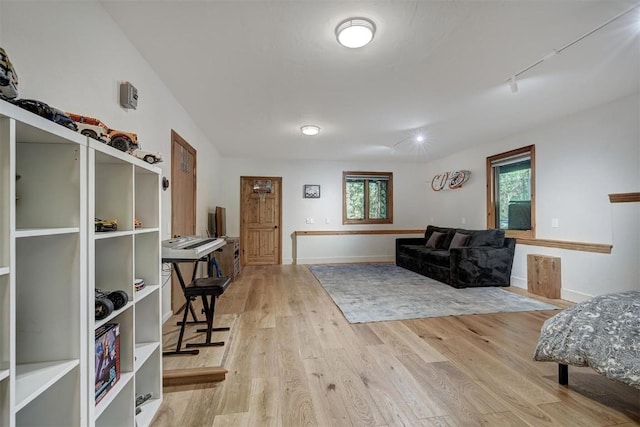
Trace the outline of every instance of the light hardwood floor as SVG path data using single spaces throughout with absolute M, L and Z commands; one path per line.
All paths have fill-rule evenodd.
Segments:
M 349 324 L 324 290 L 304 265 L 245 267 L 241 275 L 217 301 L 215 322 L 217 326 L 232 325 L 232 330 L 215 336 L 228 341 L 225 347 L 202 350 L 199 356 L 173 356 L 164 358 L 165 369 L 221 364 L 230 371 L 223 382 L 190 386 L 165 387 L 164 401 L 152 426 L 262 426 L 477 426 L 571 426 L 640 425 L 640 391 L 608 380 L 588 368 L 569 368 L 569 388 L 557 384 L 557 365 L 531 361 L 542 322 L 557 311 L 545 311 L 464 316 L 359 324 Z M 165 327 L 165 348 L 175 347 L 176 335 L 174 318 Z M 201 336 L 188 338 L 196 342 Z

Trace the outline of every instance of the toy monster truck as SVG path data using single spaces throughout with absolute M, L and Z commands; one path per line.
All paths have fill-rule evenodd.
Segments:
M 95 303 L 95 319 L 100 320 L 105 318 L 110 315 L 114 311 L 123 308 L 127 303 L 129 299 L 128 294 L 124 291 L 121 290 L 117 291 L 103 291 L 96 288 L 95 293 L 96 302 Z

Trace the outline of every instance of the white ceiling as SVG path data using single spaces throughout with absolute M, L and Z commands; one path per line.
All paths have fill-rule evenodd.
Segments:
M 634 0 L 578 1 L 559 0 L 459 1 L 251 1 L 104 1 L 100 2 L 224 157 L 345 160 L 350 159 L 389 159 L 399 161 L 425 161 L 507 136 L 550 120 L 640 91 L 640 7 L 525 73 L 519 79 L 519 92 L 512 95 L 506 82 L 509 77 L 638 3 Z M 336 44 L 334 29 L 343 19 L 362 16 L 372 19 L 378 28 L 372 44 L 360 49 L 348 49 Z M 305 124 L 318 124 L 322 131 L 315 137 L 303 136 L 298 128 Z M 419 146 L 410 139 L 419 130 L 427 134 L 427 144 Z

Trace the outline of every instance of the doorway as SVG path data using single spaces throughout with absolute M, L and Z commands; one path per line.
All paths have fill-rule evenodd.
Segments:
M 281 264 L 281 243 L 282 239 L 281 224 L 281 195 L 282 177 L 246 177 L 241 178 L 241 201 L 240 212 L 241 222 L 240 227 L 241 259 L 242 265 L 274 265 Z
M 171 221 L 171 237 L 196 235 L 196 171 L 197 155 L 196 150 L 172 129 L 171 134 L 172 141 L 171 164 L 171 180 L 172 184 L 171 201 L 172 216 Z M 171 309 L 176 314 L 185 303 L 182 289 L 175 273 L 173 273 L 171 288 Z M 190 280 L 194 266 L 190 263 L 182 263 L 181 271 L 186 280 Z

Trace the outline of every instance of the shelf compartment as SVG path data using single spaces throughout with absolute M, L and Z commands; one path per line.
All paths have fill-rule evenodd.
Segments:
M 113 238 L 95 240 L 95 288 L 105 291 L 123 290 L 129 295 L 130 299 L 133 297 L 133 258 L 134 254 L 133 249 L 133 239 L 131 235 L 120 235 Z
M 15 185 L 16 229 L 79 227 L 81 219 L 81 200 L 84 201 L 82 191 L 84 187 L 81 181 L 84 176 L 86 157 L 85 153 L 86 147 L 71 143 L 59 144 L 22 143 L 16 145 L 16 170 L 15 174 L 20 176 Z
M 10 230 L 13 230 L 11 207 L 15 198 L 14 188 L 15 172 L 11 170 L 13 166 L 10 145 L 12 137 L 12 133 L 15 129 L 15 123 L 6 118 L 0 117 L 0 200 L 3 200 L 0 204 L 0 265 L 5 266 L 9 265 L 10 261 L 11 246 L 10 241 Z
M 137 372 L 140 368 L 149 358 L 156 350 L 160 348 L 160 342 L 151 342 L 149 343 L 144 343 L 136 344 L 135 357 L 135 371 Z
M 135 252 L 135 278 L 141 278 L 145 280 L 145 283 L 152 285 L 157 285 L 160 280 L 159 274 L 161 261 L 160 256 L 160 245 L 158 233 L 136 234 L 134 238 Z
M 160 226 L 159 221 L 159 197 L 160 177 L 158 174 L 139 167 L 135 167 L 135 185 L 134 189 L 135 195 L 135 217 L 140 220 L 143 226 L 148 227 L 157 228 Z
M 159 301 L 160 293 L 156 292 L 151 294 L 141 301 L 136 303 L 135 310 L 135 336 L 136 344 L 159 342 L 161 341 L 160 318 L 160 306 Z
M 35 363 L 62 360 L 80 359 L 83 352 L 81 348 L 81 324 L 86 305 L 86 292 L 85 288 L 86 264 L 80 261 L 85 259 L 86 243 L 79 234 L 66 234 L 57 236 L 29 237 L 16 240 L 15 309 L 16 342 L 15 352 L 17 364 Z
M 134 415 L 134 404 L 135 400 L 133 382 L 134 375 L 132 372 L 122 373 L 120 379 L 98 404 L 95 409 L 95 426 L 119 426 L 134 425 L 133 419 Z
M 79 365 L 79 360 L 69 360 L 22 364 L 16 365 L 16 411 L 20 410 L 32 401 Z M 65 393 L 70 393 L 70 390 L 65 390 Z M 77 390 L 77 384 L 74 389 Z
M 162 395 L 162 369 L 161 360 L 162 356 L 160 346 L 153 351 L 145 362 L 136 373 L 135 390 L 136 396 L 141 395 L 151 394 L 151 399 L 141 406 L 142 412 L 135 418 L 138 422 L 138 426 L 148 426 L 157 409 L 155 404 L 159 405 Z
M 95 191 L 95 200 L 94 213 L 95 217 L 107 220 L 115 219 L 118 223 L 118 231 L 131 231 L 134 229 L 133 206 L 133 195 L 131 189 L 133 186 L 133 175 L 132 171 L 133 165 L 111 155 L 95 151 L 95 172 L 93 188 L 90 185 L 90 191 Z M 108 234 L 106 233 L 95 233 L 97 235 Z

